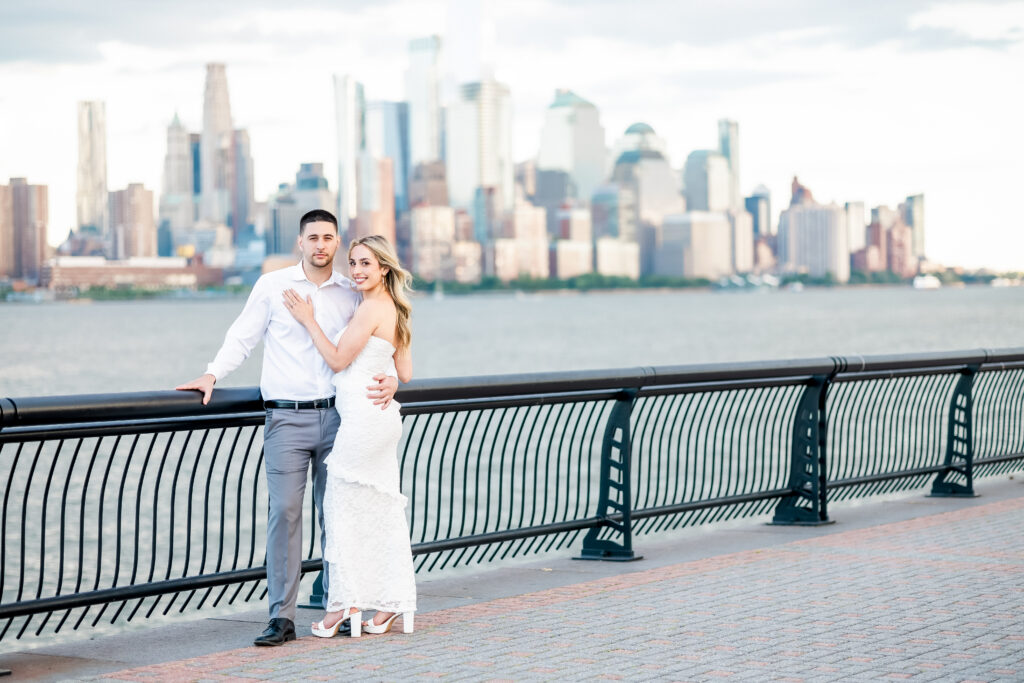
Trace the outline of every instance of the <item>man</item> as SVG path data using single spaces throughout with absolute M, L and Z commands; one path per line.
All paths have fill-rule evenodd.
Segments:
M 264 433 L 265 466 L 269 500 L 266 557 L 270 625 L 253 643 L 259 646 L 276 646 L 296 638 L 294 623 L 302 560 L 302 509 L 308 469 L 312 463 L 314 498 L 323 540 L 324 521 L 322 507 L 326 475 L 326 462 L 341 421 L 334 405 L 333 374 L 313 344 L 309 334 L 283 305 L 283 291 L 292 288 L 314 302 L 316 319 L 327 336 L 332 339 L 347 325 L 361 299 L 351 282 L 333 271 L 333 261 L 340 244 L 336 219 L 329 211 L 313 210 L 300 219 L 298 243 L 302 261 L 294 266 L 262 275 L 255 284 L 243 310 L 227 332 L 225 341 L 204 375 L 175 389 L 202 391 L 204 405 L 208 403 L 215 383 L 242 364 L 262 338 L 265 347 L 260 387 L 267 414 Z M 368 388 L 368 399 L 384 408 L 390 403 L 399 384 L 395 376 L 377 375 L 377 384 Z

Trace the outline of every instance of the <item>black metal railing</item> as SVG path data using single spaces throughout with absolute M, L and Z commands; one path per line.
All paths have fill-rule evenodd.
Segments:
M 427 380 L 412 383 L 399 392 L 405 427 L 399 455 L 417 569 L 424 572 L 579 545 L 581 558 L 634 560 L 633 538 L 691 525 L 745 516 L 769 515 L 776 524 L 827 524 L 829 502 L 928 486 L 935 495 L 973 495 L 974 478 L 1024 468 L 1024 349 L 959 353 L 843 358 Z M 262 470 L 263 409 L 256 389 L 224 389 L 204 408 L 194 393 L 168 392 L 0 400 L 0 470 L 5 476 L 0 523 L 0 640 L 262 599 L 266 494 Z M 306 521 L 307 573 L 321 568 L 311 509 Z

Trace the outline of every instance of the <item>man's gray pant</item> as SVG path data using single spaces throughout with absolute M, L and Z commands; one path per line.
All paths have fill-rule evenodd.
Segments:
M 264 457 L 269 500 L 266 555 L 268 600 L 270 618 L 283 617 L 294 621 L 303 558 L 302 525 L 304 496 L 308 469 L 312 465 L 313 495 L 320 527 L 322 551 L 324 539 L 323 499 L 327 472 L 326 459 L 332 448 L 340 423 L 340 417 L 334 408 L 320 409 L 272 409 L 267 411 L 264 435 Z M 323 593 L 327 594 L 327 572 L 325 564 Z

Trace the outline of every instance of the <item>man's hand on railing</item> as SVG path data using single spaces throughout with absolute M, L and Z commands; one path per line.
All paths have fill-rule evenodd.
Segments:
M 209 373 L 207 373 L 187 383 L 175 387 L 176 390 L 183 391 L 191 390 L 203 392 L 203 405 L 207 405 L 210 399 L 214 385 L 216 381 L 216 377 Z

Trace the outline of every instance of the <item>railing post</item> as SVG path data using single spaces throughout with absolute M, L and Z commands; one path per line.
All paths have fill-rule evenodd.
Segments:
M 826 459 L 827 431 L 826 397 L 833 375 L 818 375 L 813 377 L 801 396 L 794 419 L 791 445 L 789 478 L 787 487 L 793 492 L 783 498 L 776 507 L 771 524 L 812 526 L 832 523 L 827 514 L 827 463 Z
M 584 539 L 581 555 L 574 559 L 590 560 L 629 561 L 643 559 L 632 550 L 631 505 L 631 478 L 630 474 L 631 444 L 630 416 L 639 390 L 632 388 L 624 390 L 618 394 L 607 423 L 602 445 L 598 515 L 604 518 L 603 523 L 590 529 Z M 621 534 L 621 542 L 597 538 L 604 527 L 610 527 Z M 611 514 L 621 514 L 621 523 L 611 519 Z
M 972 386 L 980 365 L 974 364 L 963 369 L 950 401 L 947 426 L 947 445 L 944 468 L 935 478 L 929 497 L 976 497 L 973 488 L 973 428 L 972 424 L 973 408 Z M 946 480 L 954 472 L 966 478 L 963 484 Z

